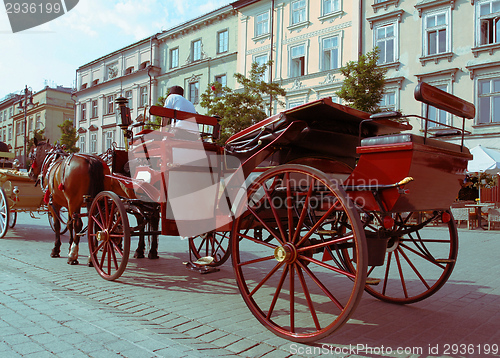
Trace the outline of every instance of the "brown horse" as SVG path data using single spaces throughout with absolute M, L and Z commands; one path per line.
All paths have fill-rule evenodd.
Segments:
M 54 229 L 56 233 L 55 244 L 50 257 L 60 257 L 60 229 L 61 223 L 59 213 L 62 206 L 68 209 L 68 229 L 70 233 L 70 238 L 69 242 L 70 248 L 68 260 L 68 264 L 77 264 L 79 237 L 78 233 L 82 230 L 82 222 L 80 216 L 80 210 L 84 202 L 84 196 L 88 196 L 92 199 L 102 190 L 111 191 L 123 197 L 130 196 L 120 185 L 118 181 L 112 179 L 109 168 L 103 158 L 88 154 L 68 154 L 59 147 L 55 147 L 46 142 L 39 142 L 35 141 L 35 146 L 30 155 L 32 162 L 29 173 L 30 177 L 34 180 L 39 177 L 41 178 L 42 186 L 46 192 L 45 199 L 54 220 Z M 138 247 L 134 255 L 135 258 L 144 258 L 145 245 L 145 235 L 140 233 Z M 153 259 L 158 258 L 157 249 L 157 235 L 151 235 L 151 245 L 148 258 Z M 152 225 L 153 230 L 159 224 L 152 218 L 146 223 L 142 222 L 142 226 Z
M 100 191 L 111 189 L 111 179 L 105 175 L 110 173 L 108 166 L 97 156 L 86 154 L 67 154 L 60 148 L 54 147 L 47 142 L 39 142 L 35 141 L 35 145 L 30 155 L 32 162 L 28 175 L 34 180 L 40 176 L 43 189 L 46 190 L 45 200 L 54 219 L 54 227 L 56 234 L 55 244 L 50 257 L 60 257 L 60 228 L 61 224 L 59 213 L 62 206 L 68 209 L 68 229 L 70 234 L 68 264 L 78 264 L 78 246 L 80 238 L 78 234 L 82 229 L 83 224 L 79 214 L 84 202 L 84 196 L 95 197 Z

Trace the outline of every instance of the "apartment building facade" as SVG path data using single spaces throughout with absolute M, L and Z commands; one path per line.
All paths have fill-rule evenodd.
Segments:
M 43 131 L 43 135 L 53 144 L 61 138 L 61 131 L 58 126 L 66 120 L 74 121 L 74 102 L 72 98 L 73 89 L 61 86 L 53 87 L 47 86 L 38 92 L 30 91 L 30 100 L 26 104 L 24 95 L 13 94 L 5 98 L 0 104 L 0 139 L 7 144 L 12 152 L 21 163 L 24 163 L 23 158 L 25 154 L 25 143 L 33 138 L 35 131 Z M 26 136 L 25 133 L 25 119 L 26 121 Z M 24 109 L 26 105 L 26 118 Z M 26 148 L 27 153 L 31 148 Z
M 476 118 L 466 121 L 466 127 L 471 133 L 466 140 L 466 145 L 471 148 L 478 144 L 500 149 L 500 0 L 424 0 L 418 1 L 396 0 L 365 0 L 362 5 L 365 18 L 363 25 L 363 41 L 362 48 L 365 53 L 378 46 L 380 53 L 379 64 L 388 69 L 385 93 L 381 104 L 384 108 L 401 110 L 406 114 L 414 114 L 425 115 L 427 108 L 413 99 L 413 90 L 419 81 L 426 82 L 475 104 L 476 108 Z M 462 119 L 430 107 L 428 116 L 437 122 L 461 127 Z M 449 129 L 439 124 L 430 124 L 430 130 L 436 135 L 445 134 Z M 415 128 L 421 130 L 421 121 L 411 121 Z M 444 140 L 458 142 L 457 137 L 447 136 Z
M 15 112 L 18 107 L 19 102 L 22 96 L 18 94 L 10 94 L 0 101 L 0 135 L 1 141 L 7 144 L 11 150 L 13 147 L 13 119 Z
M 239 0 L 232 4 L 239 13 L 239 26 L 238 73 L 248 74 L 252 62 L 263 64 L 272 59 L 273 63 L 265 78 L 280 83 L 287 93 L 284 103 L 287 109 L 319 98 L 332 96 L 335 101 L 340 101 L 335 93 L 341 88 L 342 80 L 339 69 L 348 61 L 357 60 L 359 50 L 359 20 L 360 16 L 358 2 L 343 0 L 289 0 L 279 1 Z M 283 109 L 275 106 L 274 111 Z
M 219 81 L 225 85 L 234 86 L 234 74 L 236 66 L 236 47 L 237 35 L 235 11 L 231 6 L 226 6 L 168 30 L 155 34 L 150 37 L 97 59 L 77 69 L 76 116 L 76 126 L 79 137 L 78 146 L 82 152 L 101 154 L 116 143 L 117 147 L 124 147 L 123 133 L 118 126 L 120 120 L 117 115 L 115 99 L 120 96 L 127 97 L 132 119 L 142 115 L 149 116 L 148 108 L 157 103 L 159 97 L 166 96 L 169 87 L 177 84 L 185 88 L 185 97 L 195 104 L 197 110 L 203 114 L 203 110 L 199 105 L 200 91 L 204 91 L 212 81 Z
M 77 90 L 75 94 L 76 102 L 76 118 L 75 125 L 79 137 L 78 146 L 81 152 L 97 154 L 103 153 L 115 143 L 120 147 L 124 147 L 124 138 L 118 125 L 119 121 L 116 111 L 115 99 L 122 96 L 127 98 L 133 120 L 143 113 L 146 108 L 151 105 L 152 98 L 156 97 L 157 89 L 156 82 L 152 80 L 159 71 L 159 59 L 158 40 L 153 36 L 106 55 L 78 68 L 76 72 L 76 80 Z
M 238 32 L 236 11 L 228 5 L 180 25 L 157 35 L 160 46 L 161 68 L 160 74 L 156 78 L 160 96 L 166 96 L 169 88 L 174 85 L 182 86 L 185 91 L 184 96 L 195 105 L 196 110 L 201 114 L 205 111 L 200 105 L 200 94 L 206 90 L 210 83 L 217 82 L 234 89 L 235 83 L 234 75 L 236 71 Z

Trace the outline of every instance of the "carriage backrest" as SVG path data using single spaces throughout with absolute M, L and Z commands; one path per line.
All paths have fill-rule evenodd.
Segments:
M 150 109 L 150 114 L 152 115 L 159 116 L 165 118 L 180 120 L 191 120 L 195 119 L 200 129 L 200 133 L 202 136 L 207 135 L 211 136 L 213 140 L 217 140 L 220 136 L 220 130 L 219 119 L 215 117 L 208 116 L 195 113 L 186 112 L 168 108 L 157 106 L 152 106 Z
M 464 118 L 471 119 L 475 118 L 475 107 L 473 104 L 435 87 L 424 82 L 420 82 L 416 87 L 414 92 L 414 96 L 416 100 L 446 111 L 450 113 Z

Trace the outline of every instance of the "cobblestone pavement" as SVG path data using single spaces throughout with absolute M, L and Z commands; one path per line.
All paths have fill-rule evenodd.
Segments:
M 0 357 L 216 357 L 220 356 L 251 357 L 312 357 L 325 356 L 348 357 L 415 357 L 436 356 L 459 357 L 500 357 L 499 353 L 491 354 L 495 344 L 500 346 L 500 231 L 490 231 L 459 229 L 460 245 L 458 262 L 451 277 L 441 290 L 426 300 L 410 305 L 402 306 L 385 303 L 365 294 L 351 320 L 334 334 L 312 345 L 297 344 L 277 337 L 257 322 L 239 295 L 230 263 L 224 264 L 219 272 L 203 275 L 186 269 L 182 263 L 187 259 L 187 242 L 175 237 L 160 237 L 159 260 L 131 259 L 126 271 L 118 281 L 111 282 L 101 279 L 93 268 L 86 267 L 87 244 L 83 242 L 80 248 L 80 265 L 72 266 L 66 264 L 66 258 L 54 259 L 49 257 L 54 235 L 43 214 L 39 220 L 32 219 L 26 214 L 20 214 L 16 225 L 0 242 Z M 448 234 L 445 229 L 437 227 L 429 229 L 444 237 Z M 68 247 L 66 234 L 63 238 L 63 257 Z

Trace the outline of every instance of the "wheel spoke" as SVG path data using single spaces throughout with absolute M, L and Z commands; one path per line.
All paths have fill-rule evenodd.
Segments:
M 409 265 L 418 277 L 426 287 L 428 289 L 430 289 L 430 287 L 420 273 L 409 259 L 402 249 L 399 246 L 398 251 L 405 260 Z
M 285 269 L 284 269 L 281 277 L 279 282 L 277 286 L 269 309 L 267 315 L 266 319 L 270 319 L 276 303 L 278 299 L 284 282 L 286 278 L 287 274 L 289 270 L 289 265 L 285 265 Z
M 402 270 L 401 263 L 399 258 L 398 251 L 395 251 L 395 257 L 399 273 L 403 290 L 406 299 L 407 297 L 408 299 L 408 294 L 404 277 Z
M 321 329 L 317 315 L 312 301 L 310 296 L 309 291 L 302 272 L 300 268 L 300 263 L 298 268 L 297 266 L 297 272 L 302 288 L 303 292 L 305 296 L 308 307 L 315 325 L 317 331 L 321 330 Z
M 332 205 L 327 211 L 312 227 L 300 240 L 297 244 L 296 246 L 299 247 L 316 231 L 331 214 L 336 209 L 335 205 Z
M 444 266 L 437 262 L 436 262 L 434 258 L 430 258 L 426 256 L 414 249 L 404 244 L 401 244 L 400 247 L 402 247 L 413 253 L 418 256 L 440 268 L 444 270 L 445 268 Z
M 283 262 L 278 262 L 276 265 L 257 285 L 249 294 L 250 297 L 254 295 L 270 277 L 283 265 Z
M 302 226 L 305 220 L 307 214 L 310 197 L 311 197 L 313 189 L 313 185 L 314 181 L 312 179 L 306 196 L 306 198 L 305 196 L 303 207 L 298 221 L 297 228 L 297 229 L 294 234 L 292 241 L 292 243 L 295 243 L 300 233 L 300 229 Z M 300 243 L 295 246 L 300 246 Z
M 298 258 L 299 259 L 303 260 L 308 261 L 317 265 L 323 267 L 327 269 L 346 276 L 353 279 L 357 276 L 356 275 L 352 273 L 338 268 L 320 261 L 313 258 L 308 257 L 304 255 L 299 255 Z
M 268 256 L 252 260 L 239 263 L 238 264 L 237 266 L 239 267 L 243 266 L 260 262 L 262 262 L 270 260 L 275 259 L 274 255 L 270 256 Z
M 283 244 L 284 246 L 284 241 L 287 236 L 284 230 L 283 225 L 278 214 L 274 205 L 273 206 L 273 201 L 269 192 L 268 188 L 266 187 L 266 183 L 263 183 L 262 187 L 263 187 L 265 194 L 271 208 L 272 213 L 279 230 L 281 237 L 281 238 L 276 237 L 282 246 Z
M 344 307 L 333 295 L 322 283 L 307 266 L 303 265 L 300 261 L 297 261 L 298 265 L 305 271 L 318 286 L 327 296 L 339 309 L 341 311 L 343 311 Z

